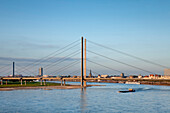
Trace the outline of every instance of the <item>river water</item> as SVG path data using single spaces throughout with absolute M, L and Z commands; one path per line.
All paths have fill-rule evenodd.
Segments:
M 89 83 L 92 84 L 96 84 L 107 85 L 105 86 L 99 86 L 89 87 L 83 90 L 81 89 L 64 89 L 42 90 L 40 89 L 36 90 L 25 90 L 3 91 L 0 92 L 0 112 L 5 113 L 170 113 L 170 86 L 163 86 L 141 85 L 120 84 L 112 83 Z M 134 88 L 137 92 L 125 93 L 118 93 L 119 90 L 128 90 L 128 88 Z

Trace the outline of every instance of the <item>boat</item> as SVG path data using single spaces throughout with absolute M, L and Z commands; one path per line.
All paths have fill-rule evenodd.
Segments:
M 135 90 L 134 89 L 130 89 L 127 91 L 117 91 L 120 93 L 126 93 L 131 92 L 135 92 Z

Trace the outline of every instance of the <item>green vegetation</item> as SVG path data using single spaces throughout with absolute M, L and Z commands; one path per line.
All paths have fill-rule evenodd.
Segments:
M 43 85 L 39 85 L 42 84 L 40 82 L 36 82 L 30 81 L 32 82 L 26 82 L 26 86 L 24 81 L 22 85 L 21 86 L 21 82 L 17 81 L 13 82 L 14 81 L 8 81 L 7 86 L 6 83 L 4 80 L 3 85 L 0 85 L 0 88 L 11 87 L 31 87 L 42 86 L 60 86 L 61 84 L 60 83 L 56 83 L 46 82 L 46 85 L 44 85 L 44 82 Z M 66 86 L 68 86 L 67 83 Z

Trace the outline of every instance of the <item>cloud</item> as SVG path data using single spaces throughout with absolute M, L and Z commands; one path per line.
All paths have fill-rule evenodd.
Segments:
M 56 45 L 49 44 L 39 43 L 25 42 L 19 42 L 18 44 L 21 46 L 29 48 L 40 48 L 43 49 L 41 48 L 46 49 L 58 48 L 58 46 Z
M 27 58 L 18 58 L 4 57 L 0 57 L 0 60 L 5 61 L 12 61 L 25 62 L 33 62 L 37 59 Z

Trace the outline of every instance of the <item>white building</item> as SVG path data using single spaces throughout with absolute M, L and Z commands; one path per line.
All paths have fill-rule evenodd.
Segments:
M 106 78 L 110 75 L 101 75 L 101 78 Z
M 170 69 L 164 69 L 164 77 L 166 78 L 170 78 Z
M 143 78 L 143 77 L 140 73 L 138 77 L 139 79 Z
M 170 77 L 170 69 L 166 69 L 165 68 L 164 73 L 165 76 L 169 75 Z
M 48 75 L 43 75 L 44 78 L 48 78 L 50 76 Z

